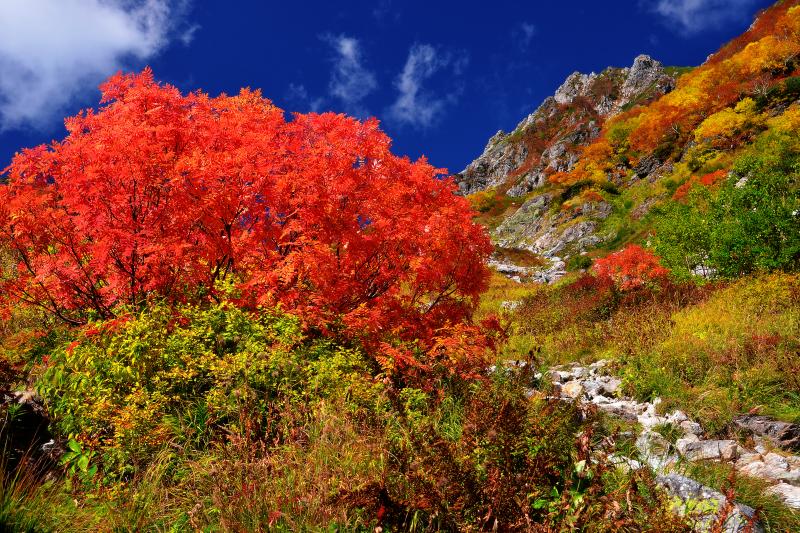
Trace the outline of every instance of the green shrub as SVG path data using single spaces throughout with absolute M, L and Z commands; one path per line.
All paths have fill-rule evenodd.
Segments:
M 654 247 L 670 269 L 680 277 L 688 277 L 697 266 L 704 266 L 720 277 L 734 278 L 758 271 L 792 271 L 800 268 L 800 186 L 797 175 L 800 164 L 800 154 L 797 133 L 780 122 L 785 117 L 778 117 L 771 125 L 771 130 L 761 135 L 750 151 L 736 160 L 731 176 L 717 192 L 698 185 L 693 188 L 684 202 L 673 201 L 660 211 L 661 216 L 656 220 Z
M 578 254 L 573 256 L 568 259 L 566 266 L 569 271 L 583 270 L 587 269 L 591 267 L 593 262 L 591 258 L 585 255 Z
M 101 452 L 106 474 L 129 474 L 146 464 L 154 452 L 170 442 L 204 448 L 214 434 L 266 431 L 276 434 L 284 429 L 269 418 L 276 405 L 295 405 L 299 414 L 308 399 L 341 391 L 350 395 L 354 405 L 375 401 L 374 384 L 363 379 L 367 362 L 358 351 L 339 347 L 326 340 L 313 341 L 305 337 L 296 318 L 266 309 L 257 315 L 243 311 L 224 301 L 207 308 L 189 306 L 176 310 L 158 304 L 137 315 L 88 326 L 76 340 L 53 351 L 38 385 L 60 432 Z

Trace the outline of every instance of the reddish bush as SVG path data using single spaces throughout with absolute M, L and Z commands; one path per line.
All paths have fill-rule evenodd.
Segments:
M 678 187 L 673 195 L 673 199 L 677 200 L 681 200 L 685 198 L 693 187 L 699 184 L 705 187 L 712 187 L 726 178 L 729 173 L 725 170 L 717 170 L 717 171 L 709 173 L 699 178 L 695 176 L 690 177 L 685 183 Z
M 357 337 L 432 338 L 438 329 L 468 319 L 489 276 L 484 264 L 492 248 L 483 228 L 474 223 L 468 201 L 455 195 L 453 182 L 423 159 L 415 162 L 391 154 L 390 141 L 374 119 L 363 122 L 334 113 L 297 115 L 290 121 L 257 91 L 243 90 L 236 96 L 211 97 L 199 92 L 183 95 L 176 88 L 155 82 L 149 69 L 138 75 L 115 75 L 102 86 L 102 106 L 66 120 L 66 139 L 23 151 L 3 173 L 8 186 L 0 186 L 0 245 L 12 248 L 17 260 L 0 288 L 14 304 L 36 304 L 72 323 L 84 323 L 89 313 L 106 318 L 114 316 L 121 304 L 137 308 L 153 297 L 176 301 L 197 301 L 214 296 L 219 280 L 232 280 L 239 287 L 243 307 L 280 306 L 322 329 L 336 327 Z
M 659 258 L 651 252 L 637 245 L 630 245 L 624 249 L 596 261 L 593 267 L 595 275 L 600 279 L 610 280 L 618 290 L 627 291 L 645 287 L 651 287 L 662 286 L 667 282 L 669 273 L 667 269 L 661 266 Z

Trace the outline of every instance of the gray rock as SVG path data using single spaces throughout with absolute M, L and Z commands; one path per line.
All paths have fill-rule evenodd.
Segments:
M 678 509 L 679 513 L 694 517 L 696 531 L 710 531 L 717 518 L 718 514 L 727 504 L 728 500 L 723 494 L 686 477 L 674 474 L 656 476 L 656 481 L 681 503 Z M 745 505 L 734 502 L 733 510 L 727 518 L 721 530 L 726 533 L 736 533 L 748 531 L 761 533 L 765 530 L 760 523 L 754 522 L 750 530 L 750 524 L 755 515 L 755 510 Z
M 702 435 L 703 431 L 702 427 L 698 423 L 691 421 L 687 421 L 680 422 L 679 426 L 685 433 L 697 435 Z
M 675 446 L 681 455 L 685 455 L 687 447 L 691 444 L 699 442 L 699 436 L 692 434 L 688 434 L 683 437 L 677 440 Z
M 630 458 L 622 456 L 616 456 L 612 454 L 608 456 L 608 462 L 613 465 L 625 471 L 632 471 L 639 470 L 644 467 L 640 462 Z
M 749 414 L 735 417 L 732 423 L 738 428 L 752 434 L 765 438 L 775 445 L 782 448 L 795 450 L 800 449 L 800 424 L 795 424 L 779 421 L 766 416 Z
M 773 467 L 784 470 L 789 470 L 789 465 L 788 461 L 785 457 L 773 452 L 771 452 L 764 455 L 764 463 Z
M 667 416 L 668 422 L 675 425 L 679 425 L 683 422 L 688 421 L 688 416 L 680 410 L 677 410 Z
M 619 391 L 622 381 L 618 378 L 611 376 L 599 376 L 588 379 L 583 383 L 587 394 L 590 398 L 600 395 L 612 397 Z
M 665 424 L 668 422 L 666 417 L 658 415 L 656 411 L 656 407 L 661 400 L 657 398 L 651 403 L 645 404 L 645 409 L 639 415 L 637 419 L 638 421 L 644 428 L 649 429 L 659 425 Z
M 596 121 L 597 115 L 607 118 L 619 113 L 632 102 L 668 92 L 674 87 L 675 79 L 666 73 L 660 63 L 647 56 L 638 56 L 630 68 L 609 68 L 599 74 L 584 74 L 577 72 L 571 74 L 555 92 L 554 96 L 545 99 L 535 111 L 523 119 L 510 135 L 499 131 L 490 139 L 481 155 L 455 177 L 461 193 L 468 194 L 505 184 L 510 187 L 509 195 L 523 195 L 545 184 L 544 168 L 561 171 L 570 170 L 577 161 L 581 147 L 587 145 L 600 134 L 601 124 Z M 558 136 L 548 140 L 540 153 L 530 153 L 522 137 L 526 131 L 539 127 L 557 132 Z M 515 183 L 507 183 L 513 173 L 519 170 L 525 162 L 532 168 Z M 578 97 L 583 99 L 581 105 L 567 109 Z M 582 105 L 589 105 L 590 109 L 583 109 Z
M 683 454 L 686 459 L 691 461 L 710 460 L 719 460 L 734 461 L 738 456 L 738 444 L 732 440 L 705 440 L 689 443 L 685 446 Z
M 739 473 L 750 476 L 771 481 L 780 480 L 782 476 L 786 475 L 789 471 L 778 466 L 768 464 L 762 461 L 755 461 L 745 465 L 739 469 Z
M 642 405 L 630 400 L 620 400 L 618 401 L 598 404 L 598 407 L 604 411 L 615 416 L 631 421 L 636 421 L 640 413 L 643 409 Z
M 579 72 L 572 73 L 556 91 L 554 97 L 555 101 L 560 104 L 567 104 L 572 102 L 576 97 L 585 95 L 591 83 L 597 76 L 593 73 L 586 75 Z
M 641 55 L 635 58 L 634 62 L 627 75 L 621 89 L 621 98 L 618 104 L 620 109 L 632 101 L 650 92 L 655 93 L 662 94 L 670 91 L 674 88 L 675 82 L 674 78 L 666 74 L 661 63 L 646 55 Z
M 762 456 L 757 453 L 742 453 L 737 460 L 735 465 L 737 469 L 741 469 L 751 464 L 762 461 Z
M 516 301 L 505 301 L 501 302 L 500 307 L 502 309 L 508 311 L 513 311 L 515 310 L 521 305 L 522 301 L 518 300 L 514 300 Z
M 743 474 L 771 481 L 780 481 L 795 485 L 800 484 L 800 469 L 794 468 L 793 469 L 787 458 L 774 453 L 767 453 L 763 457 L 759 456 L 761 460 L 754 458 L 744 462 L 737 462 L 736 467 Z
M 659 472 L 676 463 L 679 458 L 671 453 L 673 447 L 663 436 L 656 432 L 650 431 L 643 431 L 637 439 L 636 446 L 643 460 L 647 462 L 653 470 Z

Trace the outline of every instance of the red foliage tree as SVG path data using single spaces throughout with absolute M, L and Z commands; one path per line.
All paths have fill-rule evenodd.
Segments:
M 489 276 L 484 262 L 492 248 L 484 230 L 473 221 L 468 201 L 455 195 L 455 184 L 423 159 L 413 162 L 390 153 L 390 141 L 374 119 L 363 122 L 334 113 L 297 115 L 291 121 L 257 91 L 243 90 L 236 96 L 211 97 L 199 92 L 183 95 L 176 88 L 155 82 L 149 69 L 137 75 L 115 75 L 102 85 L 102 106 L 66 120 L 68 135 L 62 141 L 22 151 L 3 172 L 7 185 L 0 187 L 0 244 L 11 248 L 19 261 L 14 270 L 0 274 L 1 289 L 13 304 L 36 304 L 72 323 L 84 323 L 89 313 L 112 318 L 121 304 L 136 308 L 154 296 L 174 301 L 197 301 L 214 296 L 218 280 L 235 280 L 245 307 L 282 306 L 318 328 L 336 327 L 352 336 L 432 338 L 440 328 L 468 319 Z
M 661 266 L 659 258 L 651 252 L 637 245 L 630 245 L 624 249 L 595 261 L 593 268 L 595 275 L 601 280 L 607 280 L 613 283 L 617 290 L 626 291 L 647 287 L 663 286 L 668 280 L 669 271 Z

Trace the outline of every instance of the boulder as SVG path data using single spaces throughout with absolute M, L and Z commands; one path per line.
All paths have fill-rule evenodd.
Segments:
M 620 379 L 612 376 L 599 376 L 588 379 L 583 383 L 587 394 L 590 398 L 600 395 L 611 397 L 613 397 L 619 389 L 622 383 Z
M 663 436 L 656 432 L 650 431 L 643 431 L 637 439 L 636 444 L 642 458 L 656 471 L 660 471 L 667 467 L 676 463 L 678 458 L 671 453 L 672 446 Z
M 732 440 L 704 440 L 686 444 L 684 448 L 683 456 L 689 461 L 712 460 L 719 460 L 734 461 L 738 456 L 738 446 L 736 442 Z
M 741 469 L 748 465 L 758 462 L 762 462 L 762 456 L 757 453 L 744 453 L 739 456 L 736 462 L 736 468 Z
M 675 446 L 681 455 L 685 455 L 687 447 L 691 444 L 699 442 L 699 436 L 692 434 L 688 434 L 683 437 L 677 440 Z
M 565 383 L 561 385 L 561 395 L 567 397 L 575 399 L 579 398 L 583 395 L 584 391 L 583 385 L 580 381 L 574 380 Z
M 787 458 L 775 453 L 767 453 L 759 460 L 754 460 L 743 464 L 737 463 L 737 467 L 742 474 L 763 479 L 770 481 L 780 481 L 795 485 L 800 484 L 800 469 L 792 468 Z
M 696 522 L 694 530 L 699 531 L 710 531 L 719 513 L 727 504 L 728 500 L 724 495 L 689 478 L 675 474 L 657 476 L 656 481 L 671 495 L 677 500 L 676 510 L 682 514 L 692 516 Z M 738 533 L 748 531 L 763 533 L 764 529 L 762 525 L 754 520 L 755 510 L 745 505 L 734 502 L 733 509 L 722 526 L 722 531 L 726 533 Z
M 679 424 L 680 428 L 687 434 L 702 435 L 703 431 L 701 426 L 697 423 L 692 421 L 686 420 Z
M 739 468 L 739 472 L 742 474 L 770 481 L 780 480 L 781 476 L 785 475 L 788 471 L 774 465 L 770 465 L 762 461 L 754 461 Z
M 800 487 L 795 486 L 787 483 L 780 483 L 769 488 L 766 492 L 777 496 L 782 499 L 786 505 L 795 509 L 800 509 Z
M 779 421 L 766 416 L 746 414 L 735 417 L 733 421 L 734 426 L 750 434 L 756 435 L 764 438 L 776 446 L 786 449 L 800 450 L 800 424 L 795 424 Z

